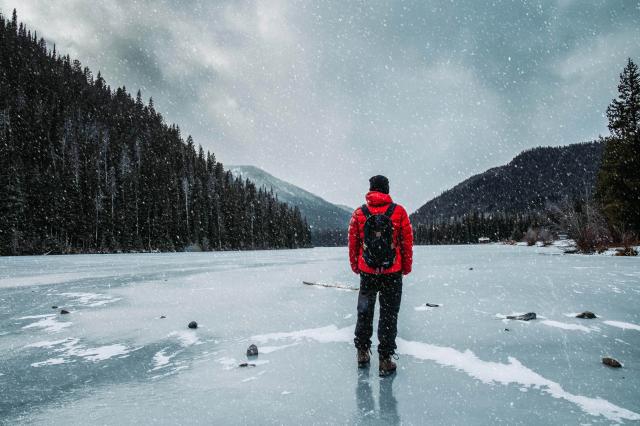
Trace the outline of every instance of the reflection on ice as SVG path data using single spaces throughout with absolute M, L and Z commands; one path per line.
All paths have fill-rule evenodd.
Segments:
M 364 423 L 370 423 L 375 420 L 380 420 L 380 422 L 386 425 L 397 425 L 401 424 L 401 420 L 398 410 L 398 402 L 394 395 L 393 389 L 393 385 L 396 375 L 392 375 L 379 380 L 378 405 L 380 409 L 376 410 L 374 395 L 371 384 L 370 376 L 378 376 L 370 372 L 371 367 L 366 367 L 358 369 L 358 378 L 356 388 L 356 397 L 358 413 L 356 418 L 364 420 Z

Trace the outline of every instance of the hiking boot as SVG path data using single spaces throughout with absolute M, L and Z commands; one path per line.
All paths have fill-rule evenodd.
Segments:
M 370 352 L 371 352 L 369 348 L 359 348 L 357 351 L 357 359 L 359 368 L 362 368 L 368 366 L 370 362 Z
M 379 377 L 385 377 L 395 373 L 397 367 L 396 363 L 392 359 L 392 355 L 386 356 L 380 356 L 379 361 Z

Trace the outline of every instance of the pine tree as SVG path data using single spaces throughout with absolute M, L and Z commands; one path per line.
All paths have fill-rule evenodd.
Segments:
M 607 109 L 607 114 L 609 122 L 608 126 L 611 132 L 611 136 L 607 141 L 597 182 L 596 197 L 600 203 L 610 226 L 618 237 L 624 232 L 640 233 L 640 76 L 637 65 L 630 58 L 620 77 L 620 82 L 618 86 L 618 98 L 614 99 Z
M 310 237 L 306 222 L 294 209 L 277 201 L 274 195 L 261 190 L 257 194 L 254 184 L 233 177 L 213 155 L 196 146 L 193 138 L 181 139 L 179 126 L 166 124 L 161 114 L 156 111 L 151 98 L 145 106 L 140 91 L 133 98 L 123 87 L 112 90 L 99 73 L 94 78 L 90 70 L 68 56 L 47 51 L 45 43 L 18 21 L 15 11 L 10 22 L 0 14 L 0 254 L 29 254 L 49 252 L 104 252 L 122 250 L 181 250 L 192 244 L 208 250 L 310 246 Z

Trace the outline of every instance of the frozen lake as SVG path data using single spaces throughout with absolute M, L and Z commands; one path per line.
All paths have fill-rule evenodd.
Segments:
M 399 371 L 395 377 L 379 379 L 375 357 L 370 370 L 357 370 L 352 342 L 357 292 L 301 285 L 303 280 L 358 285 L 357 277 L 350 272 L 345 248 L 325 248 L 291 251 L 56 256 L 0 258 L 0 423 L 13 424 L 420 424 L 583 424 L 640 423 L 640 259 L 599 256 L 561 255 L 555 248 L 492 246 L 416 247 L 414 273 L 405 278 L 399 325 Z M 250 343 L 256 343 L 261 352 L 253 367 L 238 368 Z M 536 312 L 540 318 L 530 322 L 503 320 L 504 314 Z M 600 364 L 602 356 L 613 356 L 625 366 L 616 370 Z M 570 314 L 586 310 L 595 312 L 599 318 L 590 320 L 573 319 Z M 191 319 L 200 323 L 197 331 L 186 328 Z M 443 305 L 426 309 L 425 302 Z M 71 312 L 60 316 L 60 307 Z

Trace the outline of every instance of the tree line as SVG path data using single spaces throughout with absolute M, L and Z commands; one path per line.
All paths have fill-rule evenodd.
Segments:
M 543 215 L 534 212 L 522 213 L 502 213 L 482 214 L 475 211 L 469 214 L 457 217 L 453 217 L 446 221 L 431 221 L 414 225 L 414 241 L 418 244 L 434 245 L 441 244 L 461 244 L 478 243 L 480 238 L 488 238 L 493 241 L 511 240 L 520 241 L 531 227 L 540 227 L 544 225 L 545 219 Z
M 310 247 L 310 230 L 300 211 L 277 200 L 272 192 L 232 176 L 212 154 L 197 146 L 189 135 L 184 141 L 178 126 L 167 124 L 161 114 L 155 110 L 152 98 L 145 104 L 139 91 L 134 99 L 123 86 L 112 90 L 99 73 L 94 77 L 90 70 L 68 56 L 61 56 L 18 21 L 15 10 L 10 20 L 0 15 L 0 255 L 16 254 L 174 250 L 193 249 L 212 250 Z

